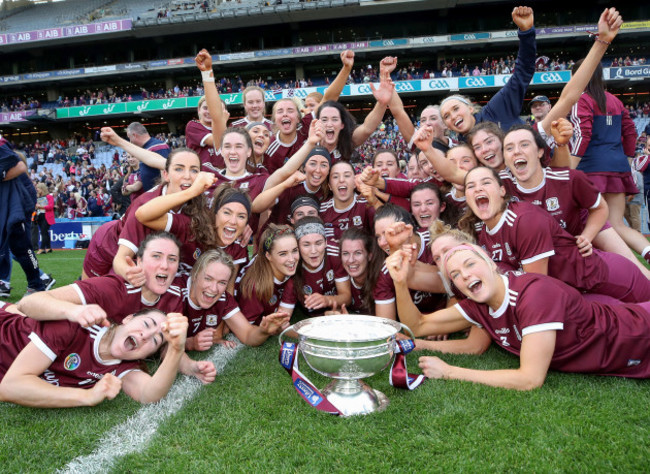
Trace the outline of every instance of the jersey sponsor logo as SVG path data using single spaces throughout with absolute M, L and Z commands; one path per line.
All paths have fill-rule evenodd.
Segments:
M 218 316 L 214 314 L 210 314 L 206 316 L 206 325 L 211 326 L 216 326 L 218 321 Z
M 65 358 L 64 363 L 64 368 L 69 371 L 71 371 L 75 370 L 79 367 L 81 363 L 81 359 L 79 355 L 76 353 L 71 353 Z
M 636 359 L 629 359 L 627 363 L 627 365 L 628 367 L 640 365 L 641 361 L 642 360 Z
M 546 200 L 546 207 L 548 212 L 556 211 L 560 207 L 559 203 L 559 199 L 556 197 L 552 197 L 547 199 Z
M 328 281 L 332 281 L 334 278 L 334 272 L 331 268 L 326 274 L 326 277 Z
M 536 199 L 537 200 L 535 200 L 530 203 L 537 206 L 541 206 L 542 204 L 542 202 L 541 201 Z
M 308 285 L 304 285 L 303 288 L 303 292 L 305 295 L 309 295 L 313 294 L 313 289 Z
M 59 380 L 56 376 L 56 374 L 48 369 L 43 373 L 41 377 L 47 382 L 53 385 L 58 386 L 60 385 Z

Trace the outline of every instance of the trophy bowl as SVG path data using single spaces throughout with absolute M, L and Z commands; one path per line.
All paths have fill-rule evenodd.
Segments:
M 345 416 L 367 414 L 385 409 L 389 402 L 386 396 L 360 380 L 378 373 L 390 365 L 395 354 L 396 336 L 403 327 L 410 333 L 407 327 L 396 321 L 374 316 L 343 314 L 306 319 L 286 328 L 280 336 L 280 346 L 284 334 L 292 330 L 296 332 L 299 338 L 298 349 L 309 366 L 317 373 L 335 379 L 320 392 Z

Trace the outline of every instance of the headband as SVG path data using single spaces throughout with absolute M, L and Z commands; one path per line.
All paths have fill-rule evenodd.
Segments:
M 475 252 L 477 252 L 475 248 L 468 244 L 460 244 L 448 250 L 445 254 L 443 258 L 443 268 L 446 276 L 450 279 L 449 273 L 447 270 L 447 263 L 450 257 L 455 253 L 459 251 L 465 250 L 469 250 Z
M 324 224 L 315 222 L 310 222 L 305 224 L 298 226 L 295 231 L 295 235 L 297 240 L 299 240 L 303 237 L 309 234 L 319 234 L 326 237 Z
M 255 122 L 252 122 L 246 125 L 246 128 L 245 126 L 246 131 L 250 131 L 253 127 L 258 126 L 264 126 L 266 129 L 266 125 L 263 122 L 259 121 Z
M 271 233 L 263 243 L 263 247 L 266 252 L 269 252 L 275 239 L 280 236 L 287 235 L 294 235 L 293 229 L 289 226 L 284 226 L 282 227 L 271 232 Z
M 250 218 L 251 210 L 251 205 L 250 200 L 244 193 L 240 192 L 235 192 L 224 198 L 220 204 L 219 209 L 226 204 L 233 202 L 242 204 L 246 209 L 248 215 Z
M 330 152 L 324 147 L 322 146 L 317 146 L 312 149 L 303 163 L 303 167 L 311 157 L 316 156 L 321 156 L 325 157 L 328 161 L 331 168 L 332 162 L 332 160 Z
M 452 100 L 457 100 L 465 104 L 470 107 L 472 107 L 472 104 L 465 98 L 459 95 L 452 95 L 447 97 L 440 103 L 439 107 L 442 107 L 447 101 Z
M 295 212 L 297 208 L 304 206 L 310 206 L 314 208 L 318 211 L 320 211 L 320 206 L 316 199 L 310 196 L 301 196 L 296 198 L 291 205 L 291 215 Z

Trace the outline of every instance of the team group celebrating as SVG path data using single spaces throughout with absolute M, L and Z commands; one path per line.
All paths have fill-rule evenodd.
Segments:
M 338 99 L 354 63 L 353 51 L 341 52 L 342 70 L 323 94 L 310 93 L 304 101 L 284 98 L 274 103 L 270 120 L 265 117 L 264 91 L 254 86 L 243 91 L 246 118 L 232 122 L 215 86 L 211 55 L 203 49 L 195 58 L 206 91 L 198 106 L 198 118 L 186 126 L 187 147 L 170 151 L 138 141 L 147 131 L 137 122 L 127 128 L 128 141 L 109 128 L 102 128 L 102 139 L 139 160 L 142 185 L 122 219 L 105 223 L 94 235 L 84 261 L 82 278 L 71 285 L 26 296 L 15 305 L 0 302 L 0 400 L 36 407 L 94 406 L 122 391 L 145 404 L 165 397 L 179 371 L 210 384 L 217 375 L 212 362 L 190 358 L 193 351 L 206 351 L 215 344 L 233 345 L 224 335 L 231 331 L 245 345 L 258 346 L 287 327 L 298 314 L 310 317 L 349 312 L 400 320 L 416 333 L 416 348 L 448 353 L 482 354 L 493 342 L 520 358 L 517 369 L 483 371 L 452 366 L 437 357 L 421 356 L 420 367 L 428 378 L 457 379 L 526 391 L 543 385 L 548 369 L 650 379 L 650 274 L 631 250 L 650 260 L 650 241 L 623 223 L 626 194 L 635 192 L 627 156 L 633 156 L 636 135 L 632 121 L 620 101 L 604 90 L 600 62 L 623 22 L 614 7 L 602 12 L 593 45 L 552 107 L 531 126 L 520 121 L 526 90 L 534 73 L 537 52 L 532 8 L 516 7 L 511 14 L 520 38 L 516 67 L 507 84 L 480 109 L 465 96 L 454 94 L 421 112 L 419 129 L 414 128 L 390 77 L 398 58 L 386 57 L 380 62 L 380 85 L 371 86 L 376 104 L 359 126 Z M 377 128 L 389 109 L 412 152 L 405 175 L 393 150 L 377 149 L 372 166 L 359 171 L 352 162 L 353 153 Z M 14 179 L 20 161 L 6 142 L 1 148 L 4 179 Z M 150 376 L 142 361 L 159 352 L 162 360 Z

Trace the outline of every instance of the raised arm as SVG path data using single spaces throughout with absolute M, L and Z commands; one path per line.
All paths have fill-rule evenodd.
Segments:
M 389 75 L 384 74 L 380 79 L 380 85 L 377 90 L 372 83 L 369 84 L 376 100 L 376 104 L 370 113 L 366 117 L 363 123 L 354 130 L 352 136 L 353 147 L 357 147 L 364 143 L 372 133 L 376 130 L 383 119 L 389 103 L 394 92 L 394 85 Z
M 414 145 L 422 151 L 434 168 L 443 179 L 453 184 L 462 185 L 467 171 L 459 169 L 453 161 L 445 157 L 441 151 L 432 146 L 432 142 L 433 138 L 431 129 L 424 127 L 417 130 L 413 138 Z
M 202 49 L 195 58 L 195 62 L 198 68 L 201 72 L 206 101 L 212 122 L 212 138 L 205 141 L 217 150 L 221 145 L 221 138 L 226 128 L 229 115 L 224 109 L 215 82 L 213 68 L 212 57 L 206 49 Z
M 423 315 L 413 302 L 408 290 L 407 279 L 409 256 L 402 249 L 389 256 L 386 260 L 386 265 L 394 281 L 398 313 L 401 321 L 409 327 L 416 336 L 425 336 L 437 334 L 447 334 L 465 329 L 470 327 L 470 323 L 464 319 L 459 311 L 454 307 L 448 308 L 429 314 Z
M 600 17 L 598 24 L 598 37 L 591 48 L 589 52 L 576 72 L 562 90 L 560 97 L 549 113 L 542 121 L 542 126 L 548 136 L 551 132 L 551 125 L 553 121 L 566 117 L 575 103 L 577 103 L 579 99 L 589 82 L 595 70 L 605 53 L 608 47 L 616 36 L 621 26 L 623 21 L 618 11 L 614 8 L 609 8 L 604 10 Z
M 142 148 L 121 137 L 110 127 L 101 127 L 101 140 L 113 146 L 119 147 L 143 163 L 153 168 L 163 170 L 165 169 L 166 159 L 154 152 Z
M 351 50 L 344 50 L 340 55 L 342 65 L 341 69 L 336 77 L 324 92 L 321 104 L 329 100 L 337 101 L 348 80 L 354 64 L 354 52 Z
M 289 178 L 274 186 L 265 190 L 255 198 L 252 204 L 252 213 L 262 213 L 271 208 L 279 197 L 287 190 L 299 184 L 305 180 L 305 175 L 299 171 L 295 171 Z

